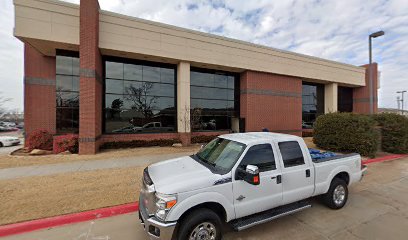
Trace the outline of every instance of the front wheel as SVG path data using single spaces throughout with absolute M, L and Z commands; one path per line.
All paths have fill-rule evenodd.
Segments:
M 190 213 L 182 222 L 180 226 L 177 239 L 180 240 L 220 240 L 222 236 L 222 232 L 221 221 L 220 217 L 214 212 L 208 209 L 199 209 Z
M 338 178 L 334 178 L 332 182 L 328 191 L 324 196 L 323 194 L 323 201 L 325 205 L 332 209 L 339 209 L 343 207 L 346 203 L 348 198 L 348 188 L 346 182 L 343 180 Z

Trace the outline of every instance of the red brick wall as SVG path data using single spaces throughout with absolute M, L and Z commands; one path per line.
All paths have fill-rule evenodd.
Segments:
M 55 84 L 56 74 L 55 57 L 48 57 L 43 55 L 31 46 L 26 43 L 24 49 L 24 96 L 25 126 L 26 135 L 37 129 L 45 129 L 52 133 L 56 133 L 56 88 Z
M 99 139 L 102 133 L 102 60 L 98 45 L 99 41 L 99 4 L 97 0 L 81 0 L 80 3 L 80 106 L 79 151 L 80 154 L 93 154 L 97 152 L 99 148 Z
M 248 71 L 241 74 L 240 85 L 241 90 L 240 101 L 240 112 L 241 118 L 245 118 L 245 131 L 260 131 L 264 128 L 268 128 L 270 131 L 301 135 L 302 127 L 301 128 L 302 116 L 302 82 L 300 78 L 286 76 L 274 74 Z
M 366 65 L 361 66 L 365 68 L 366 68 L 365 78 L 366 84 L 366 86 L 362 87 L 354 88 L 353 93 L 353 112 L 366 114 L 370 113 L 369 105 L 369 66 L 368 64 Z M 377 91 L 378 83 L 378 64 L 373 62 L 372 67 L 373 84 L 374 102 L 374 113 L 378 112 L 378 89 Z

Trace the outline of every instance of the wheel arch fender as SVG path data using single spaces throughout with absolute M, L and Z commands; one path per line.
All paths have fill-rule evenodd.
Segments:
M 183 214 L 191 209 L 204 204 L 209 203 L 213 203 L 221 205 L 225 212 L 225 219 L 227 222 L 235 218 L 235 211 L 232 203 L 225 197 L 222 194 L 214 192 L 204 192 L 189 197 L 181 202 L 176 204 L 174 208 L 170 211 L 165 221 L 178 221 Z
M 342 165 L 344 166 L 339 166 L 333 169 L 328 176 L 323 187 L 322 192 L 322 193 L 326 193 L 329 189 L 332 182 L 335 177 L 341 174 L 347 174 L 349 180 L 350 178 L 350 168 L 347 166 Z M 346 183 L 348 184 L 347 180 Z

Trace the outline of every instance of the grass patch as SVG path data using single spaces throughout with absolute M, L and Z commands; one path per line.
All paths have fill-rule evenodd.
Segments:
M 143 167 L 135 168 L 113 169 L 61 174 L 56 175 L 31 177 L 0 181 L 0 197 L 1 201 L 0 210 L 0 225 L 8 224 L 25 221 L 61 215 L 128 203 L 136 202 L 138 199 L 141 182 Z

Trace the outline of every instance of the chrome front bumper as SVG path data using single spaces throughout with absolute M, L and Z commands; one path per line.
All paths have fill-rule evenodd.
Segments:
M 158 220 L 153 216 L 148 216 L 147 212 L 143 204 L 143 202 L 139 201 L 139 218 L 144 229 L 149 238 L 149 239 L 154 240 L 171 240 L 176 226 L 176 222 L 165 223 Z

